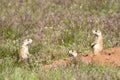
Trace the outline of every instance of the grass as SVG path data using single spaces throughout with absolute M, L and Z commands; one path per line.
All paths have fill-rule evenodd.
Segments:
M 93 36 L 91 33 L 93 29 L 99 29 L 103 32 L 104 40 L 104 49 L 110 48 L 116 46 L 120 46 L 120 29 L 119 25 L 120 9 L 119 11 L 120 5 L 119 6 L 120 1 L 118 0 L 99 0 L 101 1 L 93 0 L 38 0 L 32 0 L 24 1 L 14 0 L 8 1 L 10 0 L 3 0 L 5 1 L 0 0 L 1 7 L 0 8 L 0 43 L 1 41 L 0 48 L 0 79 L 3 80 L 39 80 L 80 80 L 78 79 L 85 80 L 105 80 L 103 79 L 109 80 L 113 80 L 120 79 L 119 75 L 119 67 L 115 68 L 112 68 L 108 66 L 100 66 L 96 65 L 90 66 L 92 65 L 86 65 L 82 63 L 81 62 L 76 65 L 78 66 L 73 66 L 71 65 L 67 67 L 55 68 L 46 70 L 42 69 L 43 64 L 47 64 L 59 59 L 63 59 L 69 57 L 68 55 L 68 51 L 72 49 L 78 51 L 79 55 L 88 54 L 91 50 L 90 45 L 93 41 Z M 17 64 L 16 61 L 16 57 L 21 44 L 25 38 L 31 38 L 33 39 L 33 43 L 29 46 L 30 48 L 31 59 L 29 64 L 25 64 L 23 63 Z M 40 63 L 36 63 L 37 60 Z

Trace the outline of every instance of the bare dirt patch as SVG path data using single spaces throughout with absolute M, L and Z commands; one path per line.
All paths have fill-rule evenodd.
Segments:
M 112 48 L 105 50 L 102 51 L 101 55 L 91 56 L 93 55 L 83 56 L 79 56 L 75 58 L 69 57 L 71 58 L 61 59 L 57 60 L 50 64 L 44 66 L 44 68 L 48 68 L 55 67 L 65 66 L 72 62 L 74 60 L 78 62 L 80 61 L 85 63 L 88 64 L 93 64 L 94 63 L 100 65 L 105 65 L 116 66 L 120 66 L 120 47 L 115 47 L 113 48 Z

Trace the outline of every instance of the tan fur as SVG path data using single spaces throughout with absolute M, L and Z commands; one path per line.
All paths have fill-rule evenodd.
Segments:
M 93 54 L 95 55 L 99 55 L 103 49 L 103 39 L 102 32 L 98 30 L 94 31 L 96 30 L 93 30 L 93 34 L 96 35 L 96 39 L 95 40 L 91 45 Z
M 18 58 L 18 62 L 23 61 L 21 60 L 26 60 L 30 57 L 29 56 L 28 44 L 30 44 L 32 43 L 32 40 L 31 39 L 27 40 L 27 38 L 23 43 L 20 50 L 19 49 Z

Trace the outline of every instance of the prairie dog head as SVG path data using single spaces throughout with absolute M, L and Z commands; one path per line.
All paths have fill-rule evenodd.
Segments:
M 69 53 L 71 55 L 74 57 L 77 57 L 77 53 L 78 55 L 77 51 L 74 51 L 70 50 Z
M 99 30 L 94 30 L 92 31 L 94 35 L 95 34 L 97 36 L 101 36 L 102 34 L 103 33 Z
M 32 43 L 32 39 L 25 39 L 23 43 L 23 45 L 27 45 Z

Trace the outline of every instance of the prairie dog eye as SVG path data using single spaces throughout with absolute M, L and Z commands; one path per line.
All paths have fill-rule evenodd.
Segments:
M 30 40 L 27 42 L 32 43 L 32 39 L 28 39 Z

